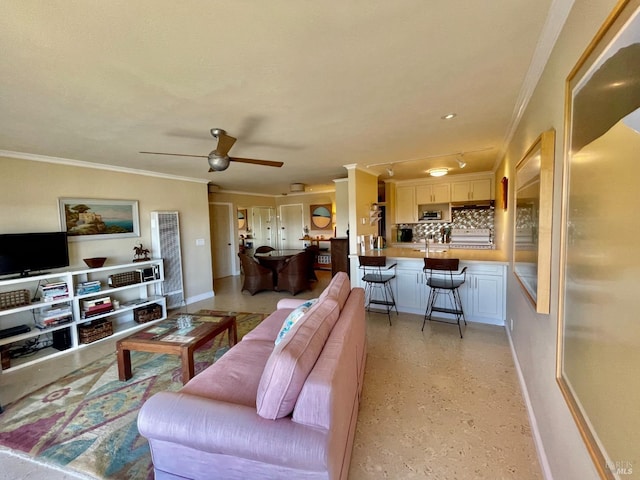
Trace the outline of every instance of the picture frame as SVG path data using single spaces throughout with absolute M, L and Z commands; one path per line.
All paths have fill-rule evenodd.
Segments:
M 75 198 L 59 198 L 59 210 L 61 227 L 67 234 L 68 240 L 72 242 L 94 240 L 114 239 L 140 236 L 138 200 L 118 200 Z
M 247 209 L 237 209 L 238 230 L 243 231 L 248 229 L 248 223 L 247 216 L 248 212 Z
M 553 177 L 555 150 L 555 130 L 551 129 L 542 133 L 536 140 L 516 166 L 515 187 L 515 211 L 513 251 L 513 272 L 528 298 L 538 313 L 548 314 L 550 310 L 551 280 L 551 235 L 553 208 Z
M 501 180 L 502 205 L 503 210 L 507 211 L 508 207 L 508 179 L 505 175 Z
M 319 204 L 317 205 L 310 205 L 311 230 L 332 230 L 332 204 Z
M 565 129 L 558 313 L 556 380 L 599 474 L 604 480 L 637 475 L 637 446 L 640 441 L 640 417 L 637 406 L 640 401 L 640 380 L 636 371 L 640 361 L 640 327 L 637 321 L 637 279 L 640 272 L 640 260 L 637 254 L 638 222 L 628 220 L 637 218 L 637 193 L 640 176 L 637 153 L 640 149 L 640 37 L 640 0 L 627 0 L 618 3 L 567 77 L 565 99 Z

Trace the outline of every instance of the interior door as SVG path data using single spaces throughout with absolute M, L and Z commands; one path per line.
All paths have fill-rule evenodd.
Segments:
M 290 205 L 284 205 L 280 207 L 280 232 L 281 248 L 286 249 L 302 249 L 302 241 L 300 240 L 304 235 L 303 212 L 303 204 L 292 204 Z
M 232 206 L 231 204 L 218 204 L 212 203 L 209 205 L 212 251 L 212 259 L 213 275 L 214 279 L 230 276 L 234 274 L 235 270 L 234 266 L 235 262 L 233 234 L 234 228 Z
M 277 248 L 275 223 L 275 209 L 271 207 L 253 207 L 251 214 L 251 224 L 253 240 L 253 249 L 265 245 Z

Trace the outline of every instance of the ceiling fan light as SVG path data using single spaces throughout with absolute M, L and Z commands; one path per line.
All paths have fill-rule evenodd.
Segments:
M 430 176 L 439 177 L 443 176 L 448 174 L 448 168 L 432 168 L 434 169 L 429 169 L 428 172 Z
M 218 156 L 214 150 L 208 157 L 208 162 L 211 169 L 212 170 L 217 172 L 226 170 L 229 167 L 230 161 L 228 156 Z

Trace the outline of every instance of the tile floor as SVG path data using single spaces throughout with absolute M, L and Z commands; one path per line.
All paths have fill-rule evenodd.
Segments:
M 389 326 L 386 315 L 372 312 L 368 316 L 368 355 L 363 393 L 349 475 L 349 480 L 382 479 L 504 479 L 533 480 L 542 478 L 527 417 L 505 331 L 500 327 L 471 323 L 466 329 L 464 339 L 460 339 L 456 327 L 440 323 L 428 324 L 421 333 L 422 316 L 406 314 L 392 317 L 393 325 Z M 0 376 L 0 402 L 6 404 L 94 359 L 114 351 L 114 338 L 88 348 Z M 265 292 L 251 296 L 247 293 L 239 294 L 240 277 L 230 277 L 216 281 L 215 298 L 188 306 L 190 312 L 203 308 L 241 311 L 270 312 L 287 293 Z M 65 480 L 82 477 L 58 471 L 0 450 L 0 479 Z M 312 291 L 300 293 L 298 298 L 312 298 L 318 295 L 330 279 L 328 272 L 319 272 L 321 278 Z

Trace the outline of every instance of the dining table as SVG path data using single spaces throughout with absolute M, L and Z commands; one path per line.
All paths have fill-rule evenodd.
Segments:
M 278 272 L 285 264 L 288 259 L 296 255 L 305 251 L 300 249 L 277 249 L 269 252 L 259 253 L 255 253 L 254 256 L 262 266 L 270 269 L 273 273 L 273 279 L 274 285 L 277 285 L 277 278 Z

